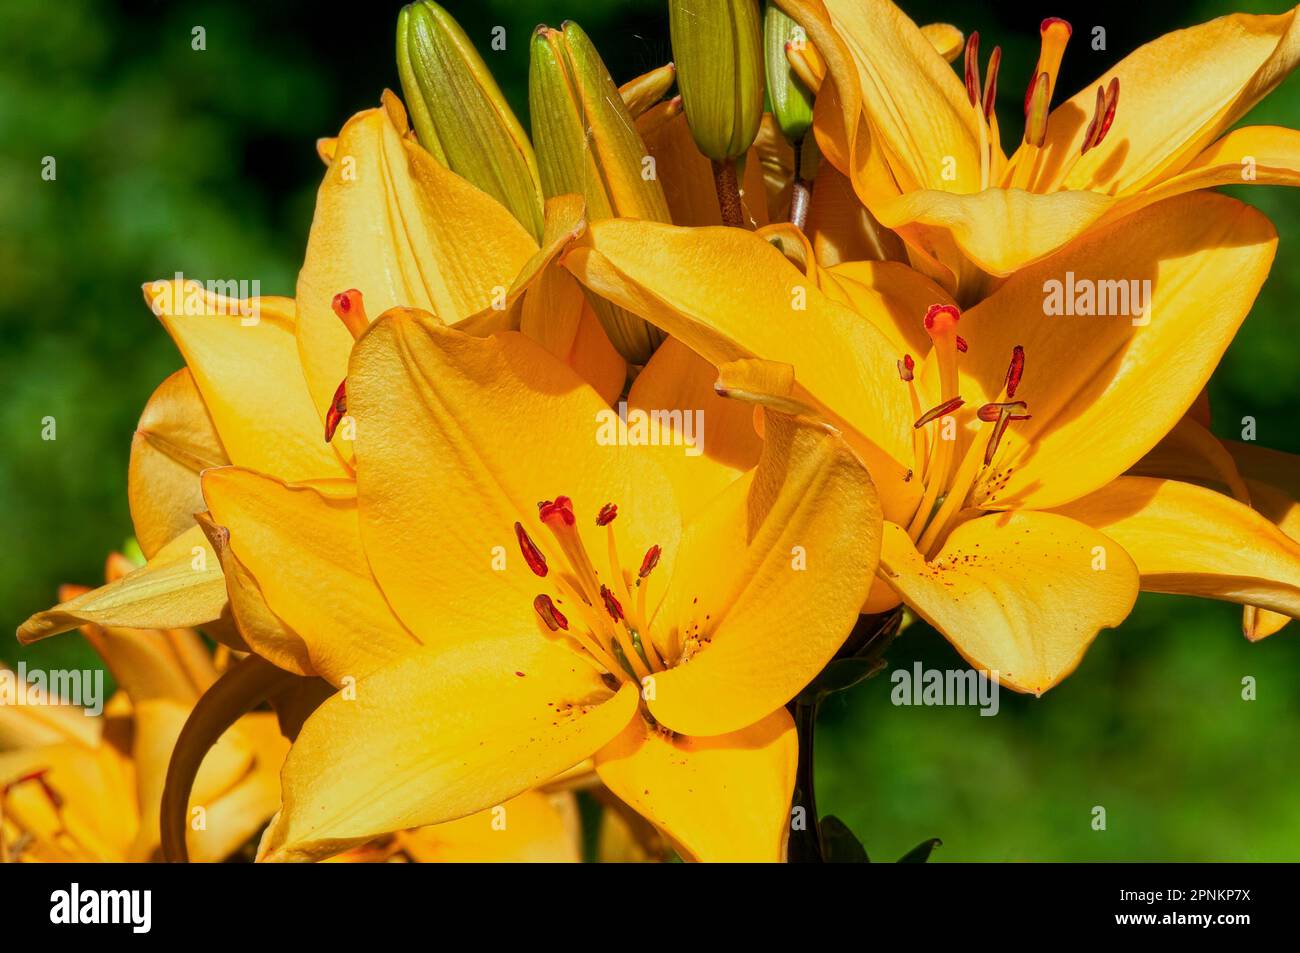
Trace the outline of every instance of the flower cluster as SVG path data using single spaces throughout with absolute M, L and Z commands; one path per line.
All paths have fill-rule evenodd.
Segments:
M 576 859 L 575 789 L 609 803 L 606 856 L 778 861 L 807 825 L 795 714 L 836 665 L 917 617 L 938 629 L 973 667 L 1004 688 L 1041 695 L 1069 676 L 1100 631 L 1122 623 L 1142 589 L 1240 602 L 1246 637 L 1261 640 L 1300 615 L 1300 460 L 1212 435 L 1205 387 L 1266 279 L 1278 240 L 1266 216 L 1212 186 L 1300 183 L 1300 131 L 1234 124 L 1300 61 L 1297 14 L 1229 16 L 1149 42 L 1068 100 L 1055 89 L 1072 27 L 1050 18 L 1024 99 L 1024 138 L 1007 156 L 997 114 L 1001 53 L 945 24 L 920 27 L 886 0 L 669 0 L 673 62 L 619 86 L 580 26 L 539 27 L 528 43 L 530 130 L 515 117 L 472 40 L 442 7 L 420 0 L 399 14 L 396 64 L 401 86 L 317 145 L 325 167 L 295 297 L 231 300 L 181 278 L 147 284 L 144 295 L 186 360 L 147 402 L 131 448 L 129 498 L 143 565 L 112 561 L 107 586 L 74 593 L 18 628 L 25 643 L 81 626 L 124 688 L 99 725 L 16 720 L 0 764 L 0 848 L 18 856 L 222 859 L 260 833 L 257 859 Z M 78 761 L 112 763 L 93 797 Z M 134 721 L 134 747 L 113 746 L 113 721 Z M 192 628 L 218 642 L 215 661 Z

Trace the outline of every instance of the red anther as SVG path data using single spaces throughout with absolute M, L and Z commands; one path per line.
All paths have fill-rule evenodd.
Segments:
M 656 544 L 650 547 L 645 554 L 642 563 L 638 572 L 638 577 L 644 579 L 649 575 L 659 563 L 662 553 L 661 547 Z
M 928 423 L 944 416 L 961 407 L 964 403 L 964 399 L 959 396 L 950 399 L 931 409 L 921 416 L 914 424 L 914 429 L 918 429 Z
M 903 358 L 897 362 L 900 379 L 905 382 L 911 382 L 914 378 L 914 371 L 915 363 L 910 354 L 905 354 Z
M 347 413 L 347 403 L 346 384 L 346 377 L 338 386 L 328 409 L 325 422 L 325 442 L 330 442 L 333 438 L 339 424 Z
M 1030 108 L 1035 88 L 1039 79 L 1040 75 L 1046 76 L 1046 74 L 1035 73 L 1031 78 L 1026 91 L 1024 112 L 1027 118 L 1029 113 Z
M 955 341 L 957 350 L 962 353 L 966 353 L 968 350 L 968 345 L 965 339 L 957 335 Z
M 978 418 L 984 422 L 994 422 L 1000 418 L 1004 409 L 1012 411 L 1008 415 L 1009 420 L 1029 420 L 1032 415 L 1015 413 L 1014 410 L 1027 410 L 1027 404 L 1022 401 L 1000 403 L 988 403 L 981 406 L 977 412 Z
M 535 610 L 539 616 L 552 632 L 560 630 L 569 630 L 569 624 L 567 619 L 554 604 L 550 596 L 546 594 L 539 594 L 535 598 L 533 603 Z
M 1082 142 L 1080 154 L 1086 154 L 1092 146 L 1095 135 L 1105 107 L 1105 87 L 1099 86 L 1097 90 L 1094 114 L 1087 128 Z
M 596 519 L 596 525 L 600 526 L 604 526 L 609 524 L 616 518 L 618 511 L 617 505 L 610 503 L 606 503 L 600 510 Z
M 514 526 L 518 543 L 527 564 L 534 574 L 540 577 L 547 576 L 549 569 L 544 555 L 536 545 L 521 524 L 517 521 Z
M 1000 66 L 1001 54 L 1000 46 L 996 46 L 993 50 L 988 63 L 983 94 L 982 108 L 986 118 L 993 116 L 997 92 L 997 80 Z
M 996 410 L 994 429 L 986 448 L 983 460 L 985 466 L 990 465 L 995 455 L 1008 423 L 1013 420 L 1022 420 L 1031 419 L 1029 414 L 1017 414 L 1013 411 L 1028 409 L 1023 401 L 1005 403 L 988 405 L 980 408 L 979 415 L 982 420 L 992 419 L 985 415 L 992 409 Z
M 980 83 L 978 59 L 979 35 L 978 31 L 974 31 L 969 36 L 966 44 L 964 61 L 966 90 L 970 104 L 975 107 L 980 101 Z
M 1119 90 L 1119 78 L 1114 76 L 1108 86 L 1105 99 L 1105 108 L 1100 128 L 1097 130 L 1093 146 L 1099 146 L 1104 139 L 1113 123 L 1116 113 Z
M 928 309 L 924 318 L 924 326 L 933 339 L 936 335 L 945 333 L 955 327 L 961 316 L 960 310 L 953 305 L 933 304 Z
M 1040 72 L 1031 86 L 1031 96 L 1029 108 L 1026 113 L 1026 122 L 1023 142 L 1040 148 L 1045 144 L 1047 126 L 1050 115 L 1050 101 L 1052 93 L 1052 80 L 1047 72 Z
M 569 526 L 575 525 L 575 518 L 571 499 L 566 496 L 560 496 L 552 501 L 543 501 L 538 503 L 539 513 L 539 518 L 553 528 L 559 523 Z
M 613 593 L 609 590 L 607 586 L 602 584 L 600 594 L 608 613 L 615 622 L 621 621 L 624 616 L 623 609 Z
M 1040 25 L 1040 34 L 1045 32 L 1052 26 L 1056 24 L 1060 24 L 1064 26 L 1067 32 L 1067 38 L 1072 36 L 1072 27 L 1070 23 L 1062 18 L 1054 17 L 1048 17 L 1043 20 Z
M 1008 397 L 1014 397 L 1022 377 L 1024 366 L 1024 348 L 1020 345 L 1015 345 L 1013 349 L 1013 355 L 1006 374 L 1005 387 Z

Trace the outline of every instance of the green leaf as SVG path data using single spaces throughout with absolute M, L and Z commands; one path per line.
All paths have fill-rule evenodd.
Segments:
M 942 841 L 937 838 L 931 838 L 918 845 L 899 859 L 897 863 L 926 863 L 934 849 L 942 845 Z
M 823 847 L 823 861 L 830 863 L 870 863 L 866 850 L 846 824 L 834 815 L 828 815 L 822 818 L 820 825 Z

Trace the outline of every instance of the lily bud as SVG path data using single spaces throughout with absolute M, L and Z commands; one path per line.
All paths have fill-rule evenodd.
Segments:
M 715 162 L 738 158 L 747 151 L 757 135 L 764 104 L 763 50 L 757 0 L 669 0 L 671 42 L 678 71 L 678 84 L 692 134 L 700 151 Z
M 764 15 L 764 42 L 767 94 L 771 111 L 784 137 L 792 143 L 797 143 L 804 138 L 813 121 L 813 95 L 793 69 L 788 53 L 789 48 L 799 49 L 808 43 L 802 28 L 791 18 L 769 0 Z
M 635 78 L 619 88 L 620 95 L 633 118 L 638 118 L 663 99 L 676 80 L 675 64 L 670 63 Z
M 422 146 L 447 167 L 499 201 L 540 242 L 543 232 L 543 204 L 540 178 L 532 146 L 487 67 L 457 22 L 433 0 L 418 0 L 399 11 L 396 46 L 398 70 L 412 125 Z
M 541 182 L 545 198 L 568 194 L 583 195 L 590 221 L 618 217 L 667 223 L 671 221 L 668 205 L 648 152 L 622 96 L 589 38 L 575 22 L 565 22 L 559 30 L 539 26 L 532 39 L 529 78 L 529 100 Z M 611 342 L 630 363 L 643 365 L 665 336 L 655 326 L 592 294 L 588 297 Z

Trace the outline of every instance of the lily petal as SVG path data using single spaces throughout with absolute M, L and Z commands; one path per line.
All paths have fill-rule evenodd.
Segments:
M 581 837 L 576 805 L 572 793 L 550 795 L 530 790 L 498 806 L 460 819 L 399 834 L 399 840 L 403 848 L 416 862 L 467 863 L 576 863 L 581 861 Z
M 196 282 L 162 281 L 145 286 L 146 299 L 181 350 L 229 458 L 236 463 L 293 480 L 343 476 L 347 471 L 335 451 L 321 439 L 320 414 L 309 397 L 297 351 L 293 300 L 266 297 L 240 302 L 204 291 Z
M 383 833 L 453 820 L 506 801 L 590 756 L 620 732 L 636 714 L 637 689 L 628 684 L 616 693 L 605 687 L 595 670 L 568 650 L 543 639 L 533 630 L 516 636 L 476 639 L 437 652 L 422 650 L 358 682 L 354 699 L 335 694 L 308 718 L 285 763 L 282 777 L 284 806 L 263 837 L 260 860 L 319 860 Z
M 419 640 L 395 618 L 373 578 L 361 546 L 356 498 L 330 498 L 308 486 L 289 486 L 274 478 L 233 467 L 208 470 L 203 476 L 203 490 L 213 521 L 228 531 L 228 550 L 245 570 L 275 617 L 300 637 L 309 665 L 295 664 L 289 669 L 300 675 L 318 674 L 337 686 L 346 677 L 361 678 L 419 647 Z M 241 601 L 232 596 L 237 620 L 249 632 Z
M 145 556 L 151 557 L 168 542 L 193 525 L 193 514 L 203 508 L 198 474 L 206 468 L 230 463 L 190 371 L 183 369 L 169 376 L 154 392 L 145 407 L 132 440 L 128 482 L 128 495 L 136 537 Z
M 886 522 L 881 553 L 881 575 L 916 613 L 944 634 L 967 662 L 1015 690 L 1040 695 L 1070 675 L 1101 628 L 1117 626 L 1129 613 L 1137 597 L 1139 579 L 1136 565 L 1119 545 L 1089 526 L 1056 514 L 1020 511 L 974 518 L 956 527 L 935 559 L 925 561 L 902 528 Z
M 938 188 L 970 193 L 979 190 L 980 167 L 976 113 L 968 101 L 961 81 L 920 28 L 889 0 L 865 4 L 850 0 L 782 0 L 777 4 L 803 26 L 826 60 L 841 96 L 847 87 L 860 90 L 861 106 L 869 120 L 872 134 L 880 140 L 896 179 L 905 192 L 920 188 Z M 954 157 L 957 179 L 944 181 L 942 156 Z M 847 62 L 839 50 L 848 52 Z
M 1267 274 L 1276 246 L 1276 233 L 1265 216 L 1229 197 L 1199 192 L 1159 203 L 1115 225 L 1094 231 L 1056 255 L 1018 273 L 961 319 L 970 353 L 962 355 L 960 391 L 966 402 L 998 400 L 1014 345 L 1023 345 L 1026 370 L 1016 398 L 1026 400 L 1032 419 L 1011 426 L 974 502 L 988 510 L 1017 507 L 1053 508 L 1099 488 L 1135 463 L 1175 426 L 1196 399 L 1250 307 Z M 1076 289 L 1096 289 L 1094 299 L 1108 297 L 1110 311 L 1124 310 L 1119 292 L 1129 299 L 1128 313 L 1099 316 L 1050 313 L 1052 294 L 1065 301 L 1071 281 Z M 1128 292 L 1150 280 L 1146 310 L 1140 314 Z M 934 360 L 928 360 L 924 372 L 934 373 Z
M 1194 595 L 1253 605 L 1295 617 L 1300 616 L 1300 543 L 1295 542 L 1261 514 L 1230 497 L 1192 484 L 1146 477 L 1121 477 L 1107 486 L 1056 511 L 1100 530 L 1126 550 L 1138 565 L 1144 590 Z
M 758 462 L 762 442 L 754 427 L 754 410 L 750 404 L 721 397 L 713 389 L 719 371 L 674 337 L 662 344 L 635 380 L 626 400 L 630 412 L 637 409 L 650 417 L 650 437 L 657 439 L 659 463 L 673 481 L 683 520 L 687 520 L 701 507 Z
M 298 344 L 314 407 L 322 415 L 345 372 L 353 339 L 332 311 L 333 296 L 354 287 L 362 292 L 367 313 L 373 319 L 394 306 L 418 307 L 434 314 L 450 325 L 483 311 L 511 285 L 517 273 L 537 250 L 537 244 L 505 207 L 441 164 L 406 135 L 406 120 L 395 98 L 385 97 L 385 107 L 360 112 L 345 123 L 320 189 L 296 296 L 299 309 Z
M 25 644 L 67 631 L 84 623 L 131 628 L 178 628 L 199 626 L 218 620 L 227 606 L 225 582 L 216 556 L 197 524 L 159 550 L 146 565 L 114 582 L 76 597 L 53 608 L 33 615 L 17 630 L 18 640 Z
M 828 296 L 847 305 L 872 322 L 892 341 L 899 357 L 906 352 L 920 358 L 929 352 L 931 345 L 923 320 L 928 308 L 935 304 L 957 304 L 950 295 L 938 285 L 900 262 L 888 261 L 854 261 L 840 264 L 820 271 L 822 288 Z
M 675 633 L 654 632 L 656 642 L 671 646 L 684 661 L 654 677 L 653 692 L 646 692 L 651 713 L 669 729 L 691 735 L 718 735 L 743 729 L 789 701 L 824 667 L 848 634 L 871 587 L 879 550 L 880 507 L 869 478 L 840 437 L 795 419 L 771 412 L 766 415 L 763 457 L 751 477 L 734 485 L 688 529 L 660 616 L 679 626 Z
M 904 480 L 913 451 L 911 439 L 913 416 L 907 392 L 885 369 L 893 368 L 899 356 L 890 340 L 869 321 L 825 295 L 777 249 L 753 235 L 735 228 L 683 229 L 651 223 L 611 220 L 593 224 L 581 243 L 570 250 L 564 264 L 590 288 L 661 327 L 715 366 L 754 357 L 794 364 L 800 389 L 852 434 L 853 446 L 870 470 L 890 513 L 915 507 L 919 494 L 917 483 Z
M 798 740 L 792 717 L 782 708 L 739 731 L 706 739 L 671 734 L 652 728 L 642 718 L 635 718 L 618 737 L 596 755 L 597 774 L 611 791 L 653 824 L 673 842 L 684 859 L 703 862 L 778 862 L 784 859 L 798 759 Z

